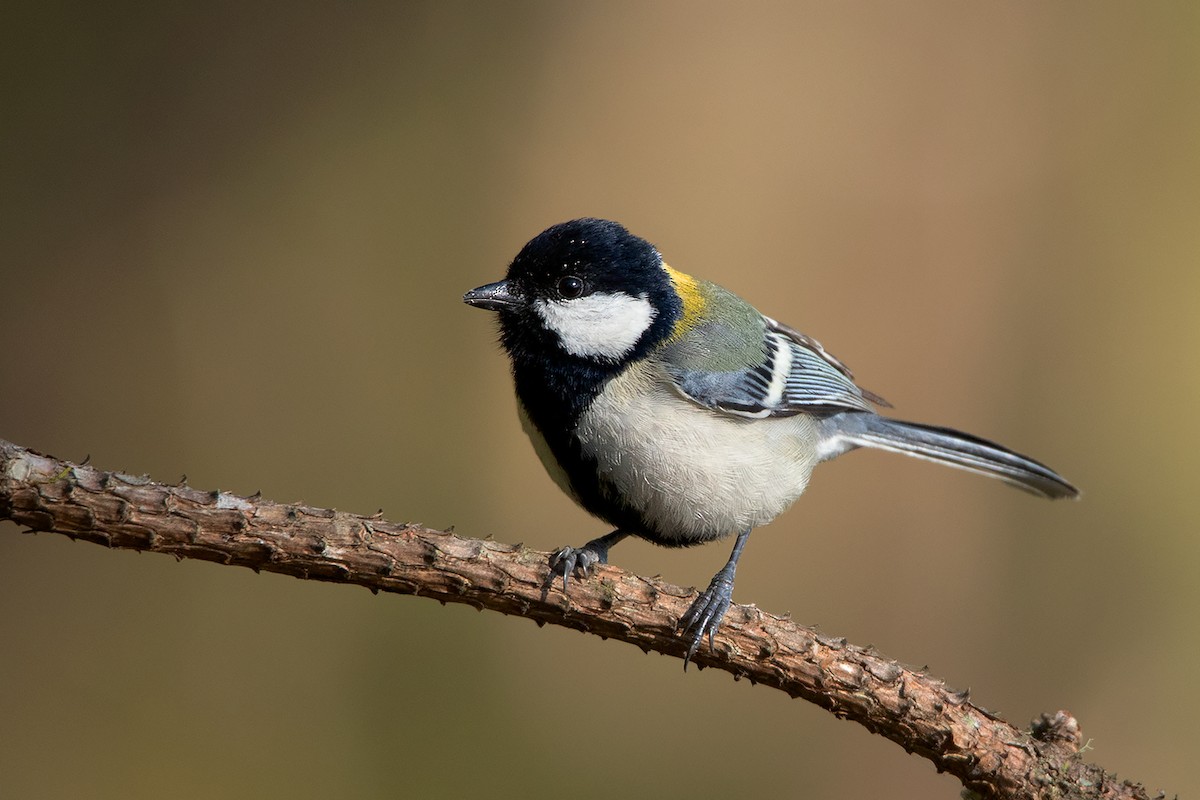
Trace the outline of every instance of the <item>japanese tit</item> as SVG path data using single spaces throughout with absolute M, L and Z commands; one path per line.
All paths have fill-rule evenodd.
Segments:
M 579 505 L 615 529 L 579 548 L 564 547 L 551 558 L 552 575 L 561 575 L 565 592 L 569 574 L 587 575 L 594 564 L 607 562 L 608 548 L 630 535 L 664 546 L 690 546 L 737 534 L 732 556 L 679 622 L 690 659 L 706 635 L 711 640 L 731 602 L 736 566 L 751 529 L 771 522 L 803 493 L 815 465 L 862 446 L 889 450 L 984 474 L 1046 498 L 1078 497 L 1077 489 L 1045 465 L 984 439 L 950 429 L 890 419 L 872 409 L 887 402 L 856 385 L 851 372 L 815 340 L 764 315 L 724 288 L 671 269 L 652 245 L 611 220 L 581 219 L 553 226 L 530 241 L 513 260 L 504 280 L 471 290 L 463 298 L 468 305 L 498 312 L 502 345 L 510 359 L 522 425 L 552 479 Z

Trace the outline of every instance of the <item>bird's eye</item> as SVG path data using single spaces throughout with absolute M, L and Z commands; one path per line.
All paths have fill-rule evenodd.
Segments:
M 577 298 L 584 294 L 585 286 L 584 281 L 578 277 L 574 276 L 565 276 L 558 281 L 556 287 L 558 293 L 562 298 L 569 299 Z

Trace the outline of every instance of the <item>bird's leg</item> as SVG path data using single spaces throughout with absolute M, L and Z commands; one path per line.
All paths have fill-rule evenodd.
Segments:
M 679 620 L 677 628 L 685 638 L 691 638 L 684 662 L 685 671 L 690 658 L 694 655 L 707 634 L 710 650 L 713 650 L 713 637 L 732 601 L 732 593 L 738 560 L 750 533 L 750 528 L 738 534 L 732 553 L 726 565 L 716 573 L 708 586 Z
M 552 555 L 549 562 L 551 572 L 550 579 L 558 575 L 562 575 L 563 591 L 567 591 L 568 577 L 573 574 L 579 577 L 587 577 L 594 565 L 607 563 L 608 549 L 630 535 L 620 530 L 615 531 L 593 540 L 579 548 L 563 547 Z

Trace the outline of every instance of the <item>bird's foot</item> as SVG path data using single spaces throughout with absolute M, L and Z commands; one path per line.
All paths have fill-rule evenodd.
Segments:
M 732 602 L 732 595 L 736 565 L 731 563 L 722 568 L 713 578 L 709 585 L 698 597 L 680 619 L 676 628 L 685 639 L 690 639 L 684 662 L 685 671 L 689 661 L 699 648 L 706 635 L 709 642 L 709 649 L 713 650 L 713 637 L 719 628 L 722 620 Z
M 606 564 L 608 559 L 608 549 L 627 535 L 615 532 L 591 541 L 581 547 L 564 547 L 552 554 L 549 561 L 550 571 L 549 581 L 561 575 L 563 584 L 563 592 L 567 592 L 568 578 L 572 575 L 582 578 L 587 578 L 596 564 Z
M 563 584 L 563 591 L 567 592 L 568 580 L 569 576 L 573 575 L 577 577 L 584 578 L 588 576 L 596 563 L 607 563 L 607 552 L 598 552 L 589 544 L 579 548 L 571 547 L 564 547 L 554 553 L 550 559 L 551 580 L 556 577 L 561 575 Z

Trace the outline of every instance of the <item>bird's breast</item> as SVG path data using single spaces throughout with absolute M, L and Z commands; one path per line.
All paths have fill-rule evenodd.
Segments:
M 805 414 L 767 419 L 748 419 L 701 407 L 679 394 L 661 364 L 652 358 L 638 362 L 611 380 L 579 417 L 574 434 L 582 454 L 595 464 L 601 492 L 638 513 L 647 527 L 646 538 L 666 544 L 698 543 L 771 522 L 803 492 L 816 459 L 817 428 L 812 418 Z

